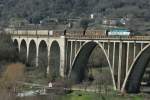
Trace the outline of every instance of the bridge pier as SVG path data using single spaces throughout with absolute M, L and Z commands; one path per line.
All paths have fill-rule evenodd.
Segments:
M 59 41 L 60 47 L 60 75 L 61 77 L 65 77 L 65 64 L 66 66 L 65 61 L 65 43 L 66 43 L 64 35 L 63 37 L 62 35 Z
M 26 59 L 26 63 L 30 60 L 28 59 L 29 57 L 29 42 L 27 42 L 27 50 Z
M 35 63 L 36 67 L 38 67 L 39 63 L 39 49 L 38 48 L 40 47 L 37 47 L 36 54 L 36 65 Z
M 50 63 L 50 46 L 48 44 L 48 65 L 46 71 L 47 71 L 47 75 L 51 74 L 50 73 L 50 65 L 49 67 Z
M 118 90 L 120 90 L 121 80 L 121 70 L 122 66 L 121 65 L 122 61 L 121 57 L 122 59 L 122 42 L 120 42 L 119 45 L 119 55 L 118 68 L 118 88 L 117 86 Z

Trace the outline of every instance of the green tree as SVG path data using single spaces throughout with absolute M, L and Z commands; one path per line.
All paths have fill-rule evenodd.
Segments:
M 85 35 L 85 33 L 88 27 L 89 21 L 88 19 L 82 19 L 80 22 L 80 26 L 83 30 L 83 35 Z

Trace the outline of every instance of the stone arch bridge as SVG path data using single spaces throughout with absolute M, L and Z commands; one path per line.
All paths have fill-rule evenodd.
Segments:
M 77 35 L 73 34 L 74 32 L 70 36 L 69 33 L 68 33 L 64 35 L 63 31 L 38 30 L 9 30 L 9 34 L 10 33 L 15 44 L 19 52 L 25 51 L 23 53 L 28 63 L 30 61 L 29 57 L 31 53 L 30 52 L 34 53 L 34 56 L 30 58 L 35 58 L 35 65 L 38 66 L 39 58 L 41 52 L 46 51 L 46 53 L 44 57 L 47 58 L 47 72 L 48 72 L 54 68 L 57 67 L 58 71 L 57 72 L 63 77 L 67 77 L 74 78 L 74 80 L 79 81 L 81 80 L 80 75 L 81 74 L 83 74 L 82 70 L 86 65 L 88 61 L 88 59 L 91 53 L 96 46 L 99 46 L 102 50 L 109 65 L 109 67 L 113 84 L 114 90 L 118 90 L 122 92 L 126 91 L 129 92 L 139 92 L 140 83 L 145 70 L 148 65 L 148 63 L 150 59 L 150 37 L 148 36 L 128 36 L 123 37 L 119 36 L 113 36 L 91 35 Z M 53 63 L 58 66 L 51 66 L 50 63 Z M 51 58 L 55 58 L 53 59 L 51 61 Z

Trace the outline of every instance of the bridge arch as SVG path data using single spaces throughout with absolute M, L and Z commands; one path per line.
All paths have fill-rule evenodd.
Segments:
M 28 60 L 28 64 L 31 66 L 36 66 L 36 56 L 37 48 L 36 44 L 34 40 L 31 40 L 29 43 L 29 51 Z
M 21 62 L 26 63 L 27 61 L 27 44 L 25 40 L 23 39 L 22 38 L 20 45 L 20 49 L 19 58 Z
M 54 40 L 54 42 L 53 40 L 50 46 L 50 50 L 49 61 L 49 69 L 50 77 L 53 79 L 55 79 L 59 77 L 60 75 L 59 71 L 60 73 L 60 55 L 61 51 L 60 53 L 60 47 L 58 42 Z
M 16 52 L 19 53 L 19 44 L 17 40 L 18 39 L 14 39 L 13 43 L 15 48 Z
M 85 42 L 82 47 L 81 46 L 77 53 L 76 57 L 74 59 L 69 73 L 69 77 L 74 80 L 74 81 L 78 83 L 82 81 L 85 75 L 84 75 L 86 70 L 86 66 L 88 62 L 88 60 L 92 52 L 96 46 L 100 47 L 102 50 L 105 56 L 105 57 L 107 60 L 110 71 L 111 76 L 113 84 L 114 89 L 116 89 L 116 87 L 113 73 L 109 59 L 105 50 L 101 43 L 100 43 L 96 41 L 87 41 L 89 42 Z
M 149 44 L 146 46 L 140 51 L 131 65 L 126 77 L 123 84 L 121 92 L 122 91 L 124 91 L 124 88 L 127 92 L 132 93 L 136 93 L 140 92 L 140 83 L 142 80 L 142 78 L 146 69 L 147 65 L 149 64 L 150 58 L 150 44 Z
M 43 71 L 41 72 L 45 72 L 44 73 L 45 78 L 47 74 L 46 73 L 47 69 L 46 71 L 48 64 L 48 48 L 47 43 L 43 40 L 41 40 L 38 47 L 39 47 L 38 50 L 39 51 L 38 54 L 38 64 L 39 68 Z

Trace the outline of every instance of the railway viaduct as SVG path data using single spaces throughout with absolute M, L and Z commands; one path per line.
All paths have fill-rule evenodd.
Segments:
M 109 67 L 114 90 L 118 90 L 122 92 L 126 91 L 134 93 L 139 91 L 141 79 L 147 66 L 150 59 L 150 37 L 148 36 L 141 36 L 123 37 L 117 36 L 113 37 L 109 36 L 93 35 L 80 35 L 82 34 L 77 35 L 73 31 L 71 35 L 67 34 L 66 33 L 65 36 L 63 31 L 38 30 L 22 30 L 10 29 L 12 30 L 7 30 L 11 35 L 18 52 L 22 52 L 22 56 L 24 56 L 26 60 L 26 62 L 31 62 L 32 60 L 34 64 L 38 67 L 40 60 L 41 62 L 40 56 L 43 55 L 46 60 L 47 72 L 48 74 L 51 70 L 56 69 L 55 71 L 62 77 L 68 77 L 73 79 L 77 82 L 83 81 L 81 80 L 84 78 L 79 75 L 84 74 L 88 60 L 89 57 L 91 53 L 96 46 L 99 46 L 102 50 L 105 56 L 104 56 L 107 60 Z M 89 33 L 95 32 L 93 31 L 89 31 Z

